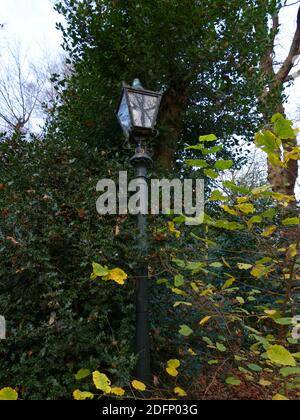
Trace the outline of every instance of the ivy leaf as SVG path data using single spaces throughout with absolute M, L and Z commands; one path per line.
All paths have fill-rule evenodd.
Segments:
M 272 362 L 276 364 L 285 366 L 296 367 L 297 364 L 292 354 L 282 346 L 278 345 L 275 345 L 270 347 L 267 351 L 267 355 L 268 357 L 271 361 Z

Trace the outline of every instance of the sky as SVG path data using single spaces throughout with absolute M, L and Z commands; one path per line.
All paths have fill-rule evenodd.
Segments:
M 27 52 L 28 60 L 34 61 L 39 57 L 49 54 L 57 54 L 60 50 L 60 46 L 62 42 L 60 31 L 56 30 L 55 26 L 57 22 L 61 20 L 60 16 L 53 9 L 52 0 L 0 0 L 0 23 L 5 23 L 5 28 L 1 32 L 1 44 L 6 41 L 20 43 L 23 50 Z

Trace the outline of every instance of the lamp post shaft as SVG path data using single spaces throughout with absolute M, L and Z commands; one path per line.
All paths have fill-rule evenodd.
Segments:
M 138 239 L 138 248 L 141 258 L 141 264 L 137 281 L 136 290 L 136 325 L 135 352 L 137 356 L 137 362 L 135 375 L 137 379 L 146 384 L 150 384 L 151 378 L 150 346 L 149 331 L 149 303 L 148 280 L 148 265 L 146 259 L 148 251 L 147 215 L 142 212 L 137 215 Z M 131 161 L 136 169 L 136 178 L 141 180 L 142 183 L 147 182 L 147 166 L 152 163 L 152 159 L 143 148 L 140 141 L 135 155 Z M 141 208 L 145 208 L 148 201 L 148 194 L 146 188 L 141 188 L 140 192 L 141 196 Z

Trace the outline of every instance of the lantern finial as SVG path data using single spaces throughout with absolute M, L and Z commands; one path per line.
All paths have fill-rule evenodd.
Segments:
M 132 86 L 133 88 L 138 89 L 144 89 L 139 79 L 137 78 L 135 79 L 134 80 Z

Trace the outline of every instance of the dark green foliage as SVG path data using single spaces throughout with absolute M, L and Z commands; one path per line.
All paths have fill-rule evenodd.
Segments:
M 66 88 L 62 88 L 64 104 L 58 109 L 57 122 L 60 131 L 69 138 L 76 138 L 93 145 L 97 144 L 104 148 L 119 144 L 121 140 L 114 113 L 123 79 L 129 83 L 138 76 L 148 89 L 163 89 L 165 93 L 160 115 L 160 136 L 154 146 L 157 160 L 170 165 L 176 151 L 180 157 L 184 143 L 196 141 L 199 134 L 212 132 L 225 142 L 225 152 L 232 153 L 232 146 L 237 143 L 236 134 L 250 139 L 257 123 L 256 104 L 264 85 L 264 81 L 260 74 L 260 60 L 268 45 L 267 17 L 277 5 L 277 1 L 233 1 L 165 0 L 118 1 L 105 0 L 80 2 L 82 1 L 57 1 L 56 8 L 66 19 L 65 27 L 60 26 L 64 33 L 65 47 L 70 55 L 70 62 L 75 71 Z
M 74 374 L 81 367 L 114 369 L 121 382 L 126 378 L 133 364 L 132 349 L 134 310 L 132 281 L 122 288 L 112 284 L 97 283 L 90 280 L 91 262 L 96 261 L 116 268 L 122 260 L 122 267 L 131 273 L 129 249 L 125 244 L 122 229 L 119 237 L 114 236 L 115 219 L 98 218 L 95 206 L 99 166 L 103 174 L 114 166 L 112 155 L 107 160 L 95 149 L 91 155 L 84 145 L 78 147 L 51 140 L 40 142 L 35 139 L 30 143 L 23 141 L 2 141 L 0 150 L 1 180 L 6 188 L 0 191 L 1 224 L 0 229 L 0 313 L 6 317 L 8 325 L 8 340 L 0 344 L 0 387 L 8 383 L 21 388 L 24 398 L 69 398 L 75 386 Z M 127 245 L 132 240 L 127 231 L 126 235 Z

